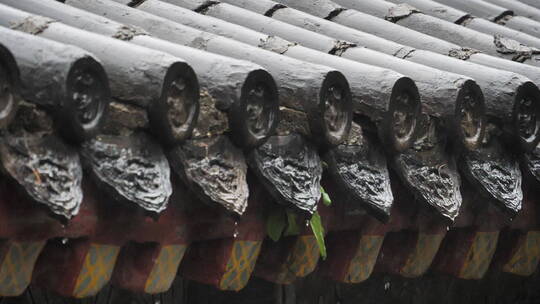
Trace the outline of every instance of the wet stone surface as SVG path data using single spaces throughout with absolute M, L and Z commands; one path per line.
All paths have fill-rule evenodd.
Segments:
M 522 177 L 517 158 L 503 147 L 496 135 L 496 131 L 491 125 L 481 146 L 478 150 L 465 153 L 460 162 L 460 169 L 465 178 L 466 178 L 489 198 L 494 200 L 501 206 L 514 215 L 521 210 L 523 195 L 521 187 Z
M 101 135 L 92 140 L 85 142 L 82 146 L 81 153 L 86 165 L 91 171 L 98 183 L 102 187 L 116 199 L 134 203 L 146 210 L 160 213 L 165 209 L 172 191 L 169 164 L 161 148 L 144 133 L 135 133 L 129 136 Z
M 0 156 L 3 173 L 11 178 L 24 189 L 25 193 L 34 200 L 45 205 L 55 214 L 68 219 L 77 214 L 83 198 L 81 186 L 82 176 L 82 167 L 77 150 L 73 147 L 64 143 L 60 138 L 53 134 L 53 119 L 37 105 L 24 102 L 21 103 L 14 120 L 5 131 L 1 132 L 0 147 Z
M 217 137 L 189 140 L 184 144 L 173 149 L 169 154 L 169 158 L 174 169 L 188 186 L 205 202 L 209 204 L 213 204 L 217 203 L 230 212 L 242 215 L 246 208 L 249 192 L 246 179 L 247 167 L 242 151 L 235 147 L 227 137 L 223 136 L 217 136 Z
M 338 185 L 340 200 L 343 198 L 352 205 L 362 205 L 367 206 L 369 210 L 374 210 L 377 217 L 388 218 L 394 197 L 391 190 L 389 174 L 386 159 L 384 153 L 378 144 L 364 135 L 358 125 L 353 124 L 349 139 L 349 141 L 334 148 L 327 152 L 324 159 L 328 165 L 328 169 L 332 182 Z
M 407 188 L 412 192 L 416 199 L 430 206 L 443 216 L 453 221 L 458 214 L 461 205 L 462 199 L 460 191 L 460 180 L 454 159 L 445 151 L 445 141 L 438 126 L 434 119 L 422 119 L 420 130 L 420 135 L 414 146 L 405 153 L 397 155 L 394 159 L 394 168 Z
M 320 190 L 320 182 L 322 171 L 321 161 L 316 150 L 299 134 L 293 134 L 285 136 L 273 136 L 264 144 L 250 153 L 248 160 L 250 166 L 255 172 L 265 187 L 273 196 L 277 203 L 291 206 L 310 214 L 314 212 L 321 195 Z
M 539 181 L 540 181 L 540 148 L 538 147 L 531 152 L 523 155 L 523 160 L 528 171 Z
M 20 185 L 31 198 L 40 203 L 45 205 L 54 213 L 69 219 L 78 213 L 82 200 L 82 190 L 81 186 L 82 176 L 82 169 L 77 150 L 65 144 L 57 136 L 32 133 L 23 133 L 16 135 L 7 135 L 0 142 L 0 153 L 3 171 Z

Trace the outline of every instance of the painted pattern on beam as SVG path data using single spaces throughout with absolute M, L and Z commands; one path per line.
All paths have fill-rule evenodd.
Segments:
M 400 271 L 401 275 L 407 278 L 414 278 L 423 275 L 431 265 L 440 247 L 441 243 L 445 236 L 445 234 L 428 234 L 419 232 L 415 248 L 407 258 L 405 264 Z
M 369 278 L 374 268 L 376 261 L 384 240 L 384 235 L 362 235 L 358 247 L 354 256 L 351 260 L 347 273 L 344 280 L 345 283 L 359 283 Z
M 318 246 L 315 237 L 312 235 L 301 235 L 296 237 L 293 246 L 284 263 L 279 266 L 279 270 L 274 273 L 271 277 L 267 277 L 266 279 L 278 284 L 282 284 L 284 285 L 291 284 L 295 281 L 297 277 L 303 277 L 311 273 L 315 268 L 318 262 L 320 255 Z
M 518 247 L 507 263 L 503 267 L 503 271 L 517 275 L 524 276 L 531 276 L 536 270 L 540 260 L 540 231 L 530 231 L 525 235 L 520 237 Z
M 186 245 L 169 245 L 162 247 L 148 278 L 145 285 L 145 292 L 151 294 L 161 293 L 167 291 L 172 284 L 176 276 L 180 262 L 181 262 L 187 247 Z
M 45 244 L 45 241 L 27 242 L 5 241 L 7 242 L 3 245 L 8 247 L 3 249 L 5 253 L 0 270 L 0 296 L 5 297 L 14 296 L 18 296 L 22 294 L 30 284 L 35 263 Z
M 477 232 L 466 256 L 464 263 L 461 268 L 458 277 L 464 279 L 481 279 L 489 268 L 496 249 L 499 235 L 499 230 L 494 232 Z
M 110 280 L 120 250 L 120 246 L 96 244 L 92 243 L 86 255 L 83 266 L 77 279 L 73 293 L 73 297 L 80 298 L 96 295 Z
M 262 244 L 262 241 L 241 241 L 239 240 L 234 242 L 230 253 L 232 253 L 226 266 L 225 272 L 219 283 L 219 290 L 227 290 L 238 291 L 245 287 L 248 282 L 255 267 L 257 259 L 259 255 Z
M 317 242 L 315 236 L 311 235 L 302 235 L 297 238 L 295 245 L 291 254 L 287 262 L 289 270 L 297 277 L 304 277 L 313 272 L 317 264 L 320 257 L 320 254 Z

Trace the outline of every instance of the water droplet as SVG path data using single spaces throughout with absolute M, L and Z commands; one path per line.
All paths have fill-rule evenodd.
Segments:
M 384 285 L 384 287 L 385 291 L 390 289 L 390 282 L 386 282 Z
M 236 220 L 234 223 L 235 226 L 238 226 L 238 222 Z
M 68 242 L 69 241 L 68 238 L 62 238 L 61 242 L 62 242 L 63 245 L 66 245 Z
M 233 234 L 233 238 L 237 238 L 238 234 L 239 234 L 237 230 L 235 230 Z
M 309 221 L 306 220 L 305 222 L 305 226 L 308 227 L 309 225 Z

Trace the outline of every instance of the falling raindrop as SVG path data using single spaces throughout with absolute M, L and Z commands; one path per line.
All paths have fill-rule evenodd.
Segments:
M 235 226 L 238 226 L 238 222 L 236 220 L 234 223 Z
M 235 230 L 233 234 L 233 238 L 237 238 L 238 234 L 239 234 L 237 230 Z
M 390 282 L 386 282 L 384 285 L 385 292 L 386 291 L 390 289 Z
M 309 222 L 307 219 L 305 222 L 305 226 L 308 227 L 309 226 Z
M 66 245 L 68 242 L 69 241 L 68 238 L 62 238 L 61 242 L 62 242 L 63 245 Z

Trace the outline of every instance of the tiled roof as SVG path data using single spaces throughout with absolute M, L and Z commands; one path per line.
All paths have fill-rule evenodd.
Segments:
M 245 303 L 266 286 L 279 289 L 282 298 L 323 303 L 348 303 L 366 292 L 346 285 L 390 284 L 384 275 L 417 287 L 433 286 L 433 292 L 403 296 L 398 302 L 429 298 L 445 280 L 475 280 L 484 284 L 496 284 L 502 275 L 519 276 L 532 287 L 537 280 L 540 257 L 540 215 L 538 211 L 540 172 L 540 11 L 534 1 L 502 0 L 224 0 L 220 1 L 196 0 L 0 0 L 0 154 L 2 174 L 0 193 L 0 297 L 48 293 L 73 298 L 100 297 L 108 291 L 107 304 L 116 301 L 109 291 L 160 296 L 162 303 L 203 303 L 203 293 L 213 294 L 216 303 L 241 303 L 234 296 L 199 287 L 187 301 L 171 294 L 181 280 L 223 291 L 236 290 Z M 259 295 L 272 303 L 283 303 L 266 290 Z M 506 290 L 508 294 L 524 292 L 522 287 Z

